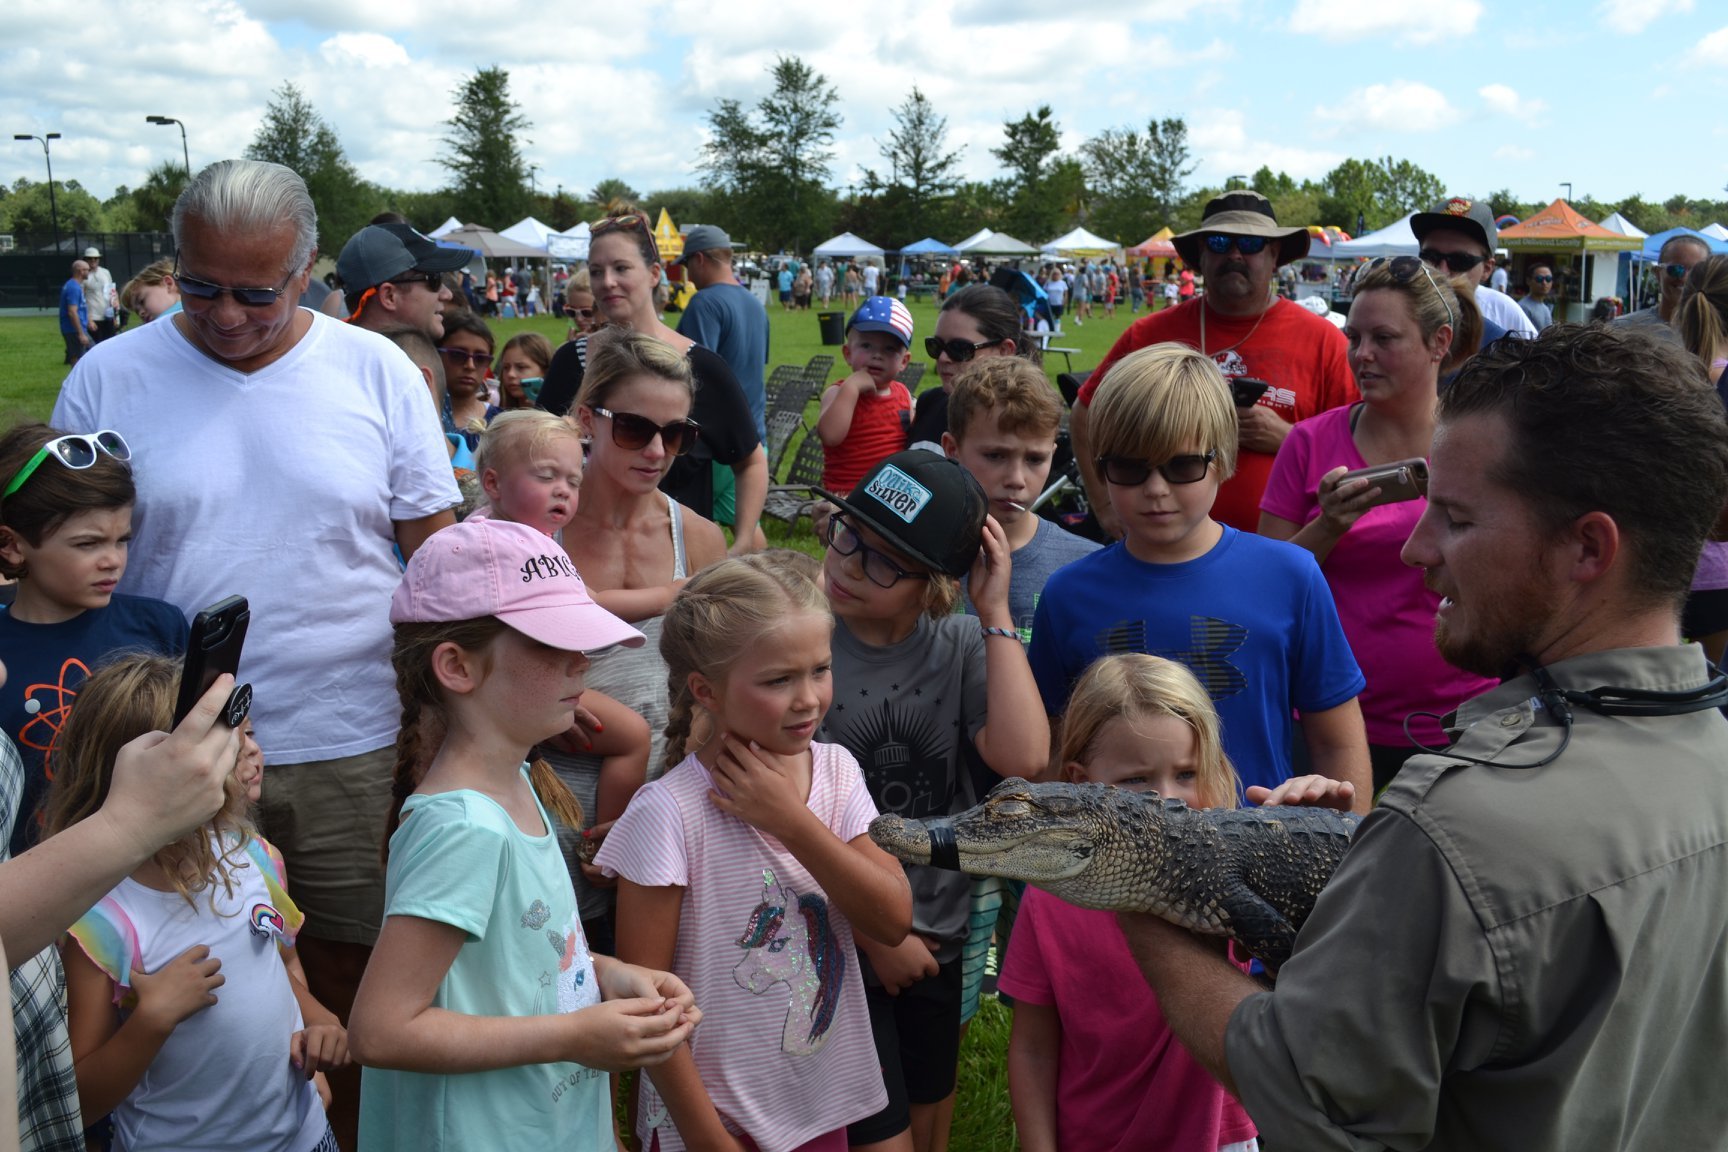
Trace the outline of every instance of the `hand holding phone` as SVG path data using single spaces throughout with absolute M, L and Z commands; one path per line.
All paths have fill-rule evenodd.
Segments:
M 1254 405 L 1271 387 L 1265 380 L 1249 377 L 1232 377 L 1230 382 L 1234 407 L 1245 408 Z
M 1339 486 L 1356 479 L 1369 480 L 1369 489 L 1377 487 L 1381 490 L 1370 500 L 1369 507 L 1412 500 L 1425 496 L 1428 484 L 1428 465 L 1425 459 L 1418 457 L 1364 468 L 1348 472 L 1339 478 Z
M 183 665 L 173 724 L 177 728 L 221 673 L 236 674 L 250 617 L 248 601 L 243 597 L 230 596 L 198 613 L 193 622 Z M 252 692 L 250 684 L 238 684 L 223 709 L 220 719 L 231 728 L 238 728 L 249 714 Z

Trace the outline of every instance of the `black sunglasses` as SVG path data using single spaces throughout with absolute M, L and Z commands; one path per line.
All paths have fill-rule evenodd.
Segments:
M 1456 319 L 1450 305 L 1424 260 L 1407 255 L 1392 257 L 1377 257 L 1366 266 L 1370 270 L 1382 266 L 1387 267 L 1395 283 L 1404 284 L 1412 282 L 1419 271 L 1427 280 L 1446 309 L 1448 325 L 1455 325 Z
M 688 419 L 673 421 L 660 426 L 643 416 L 627 413 L 617 413 L 597 405 L 591 409 L 595 414 L 608 418 L 612 424 L 612 441 L 618 447 L 632 451 L 644 449 L 658 435 L 668 455 L 676 456 L 686 454 L 693 445 L 699 426 L 696 422 Z
M 203 301 L 215 300 L 225 291 L 239 303 L 248 307 L 260 308 L 272 306 L 284 295 L 288 285 L 297 273 L 297 269 L 289 271 L 281 285 L 275 288 L 253 287 L 233 287 L 220 285 L 191 276 L 182 271 L 177 253 L 173 276 L 182 294 Z
M 830 517 L 828 528 L 828 544 L 841 556 L 861 555 L 861 563 L 865 576 L 873 583 L 882 588 L 893 588 L 901 579 L 928 580 L 931 574 L 905 570 L 884 553 L 867 545 L 840 513 Z
M 1208 250 L 1215 254 L 1223 255 L 1233 244 L 1242 255 L 1252 255 L 1260 253 L 1268 243 L 1267 237 L 1217 234 L 1208 234 L 1203 237 L 1203 242 Z
M 468 365 L 477 367 L 490 364 L 492 359 L 492 352 L 469 351 L 452 346 L 438 348 L 440 354 L 457 366 Z
M 1195 483 L 1204 478 L 1216 456 L 1215 450 L 1201 455 L 1183 455 L 1174 457 L 1160 465 L 1154 466 L 1147 461 L 1129 457 L 1110 456 L 1098 458 L 1097 464 L 1108 484 L 1125 487 L 1136 487 L 1145 483 L 1155 470 L 1171 485 L 1183 485 Z
M 443 281 L 441 273 L 416 271 L 412 273 L 386 282 L 400 286 L 405 286 L 417 284 L 423 284 L 432 291 L 437 292 L 443 288 Z
M 927 355 L 933 360 L 939 359 L 944 352 L 951 361 L 957 363 L 971 362 L 978 350 L 997 343 L 989 340 L 972 342 L 957 338 L 944 340 L 933 335 L 925 338 L 924 344 Z
M 1420 258 L 1424 263 L 1438 267 L 1444 265 L 1455 273 L 1463 273 L 1474 269 L 1484 261 L 1485 257 L 1467 252 L 1445 252 L 1428 248 L 1420 250 Z

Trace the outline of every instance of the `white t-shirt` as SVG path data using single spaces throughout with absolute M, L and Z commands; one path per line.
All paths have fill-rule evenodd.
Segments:
M 1532 338 L 1538 334 L 1536 327 L 1513 298 L 1485 285 L 1478 285 L 1475 290 L 1476 298 L 1480 310 L 1485 317 L 1495 322 L 1512 334 Z
M 111 274 L 106 267 L 99 265 L 91 269 L 84 285 L 87 313 L 91 321 L 105 320 L 113 314 L 112 307 L 114 284 Z
M 418 519 L 452 508 L 460 501 L 438 420 L 422 378 L 403 352 L 382 336 L 315 313 L 310 331 L 279 360 L 247 376 L 199 352 L 171 321 L 141 325 L 90 350 L 67 379 L 52 417 L 56 428 L 119 431 L 129 443 L 138 495 L 129 563 L 120 590 L 167 601 L 188 615 L 236 593 L 250 601 L 251 622 L 239 675 L 255 689 L 252 714 L 268 760 L 281 765 L 351 756 L 391 745 L 399 728 L 400 709 L 390 662 L 389 601 L 400 577 L 392 522 Z
M 865 265 L 863 272 L 863 282 L 866 295 L 875 295 L 879 281 L 880 270 L 874 265 Z
M 1509 286 L 1509 274 L 1504 266 L 1497 266 L 1490 275 L 1489 287 L 1504 294 Z

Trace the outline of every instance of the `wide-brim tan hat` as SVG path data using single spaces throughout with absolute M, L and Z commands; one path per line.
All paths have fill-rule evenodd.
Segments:
M 1278 266 L 1303 258 L 1309 251 L 1310 235 L 1305 227 L 1283 227 L 1278 224 L 1270 200 L 1256 192 L 1239 189 L 1208 201 L 1200 228 L 1174 236 L 1172 242 L 1183 261 L 1191 267 L 1198 267 L 1203 236 L 1209 234 L 1264 237 L 1279 242 Z

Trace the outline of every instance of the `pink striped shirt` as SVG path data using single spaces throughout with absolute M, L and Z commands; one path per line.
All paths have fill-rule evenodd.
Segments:
M 634 795 L 596 857 L 598 867 L 640 885 L 684 887 L 672 969 L 690 986 L 705 1016 L 690 1046 L 704 1086 L 730 1132 L 745 1135 L 763 1152 L 788 1152 L 821 1135 L 878 1112 L 888 1102 L 870 1028 L 850 924 L 798 860 L 775 838 L 716 808 L 707 797 L 715 783 L 694 754 Z M 841 746 L 815 743 L 809 808 L 844 842 L 860 836 L 877 814 L 855 758 Z M 661 1152 L 679 1152 L 685 1147 L 649 1077 L 641 1077 L 637 1129 L 645 1147 L 656 1136 Z

